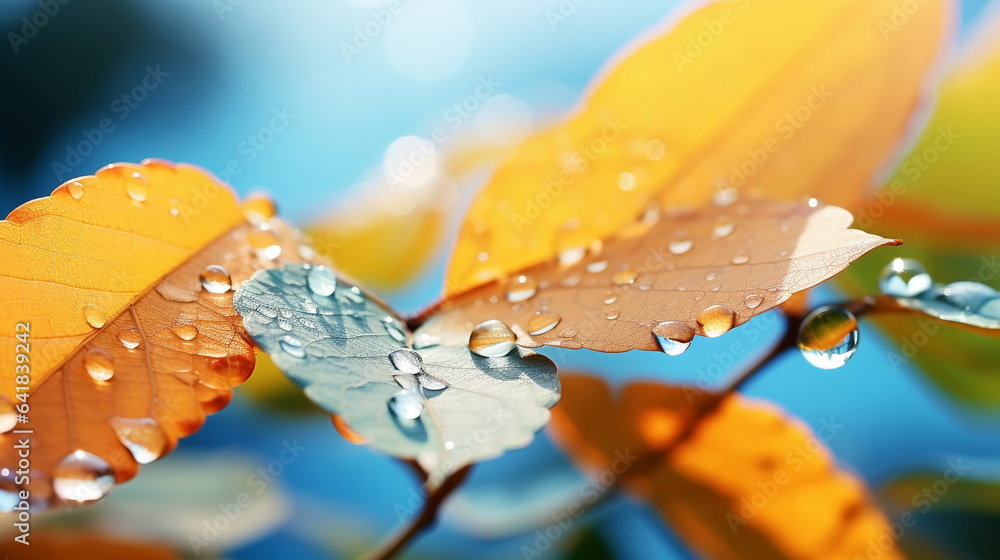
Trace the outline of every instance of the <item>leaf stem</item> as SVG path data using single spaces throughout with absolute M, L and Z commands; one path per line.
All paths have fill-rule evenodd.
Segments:
M 388 560 L 399 554 L 408 546 L 422 533 L 436 522 L 439 510 L 448 497 L 462 485 L 471 470 L 472 465 L 468 465 L 450 476 L 443 482 L 441 486 L 429 493 L 418 515 L 399 533 L 373 551 L 363 557 L 368 560 Z

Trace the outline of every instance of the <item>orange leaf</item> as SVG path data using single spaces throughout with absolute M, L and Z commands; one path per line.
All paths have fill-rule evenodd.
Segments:
M 836 425 L 817 436 L 798 420 L 790 419 L 773 406 L 736 396 L 727 397 L 713 413 L 708 414 L 685 440 L 678 439 L 693 410 L 692 403 L 709 396 L 696 390 L 643 382 L 626 385 L 616 398 L 602 379 L 563 375 L 563 400 L 553 411 L 552 430 L 566 451 L 588 469 L 611 469 L 631 490 L 644 497 L 697 553 L 713 559 L 838 559 L 868 556 L 872 545 L 883 559 L 899 558 L 890 526 L 871 499 L 862 481 L 837 467 L 822 440 L 836 435 Z
M 851 214 L 833 205 L 819 208 L 788 202 L 748 201 L 725 207 L 708 207 L 695 211 L 678 211 L 661 219 L 648 217 L 624 228 L 617 236 L 591 248 L 588 256 L 582 248 L 562 253 L 559 258 L 524 269 L 505 282 L 495 281 L 444 301 L 440 308 L 428 311 L 429 318 L 416 334 L 419 345 L 456 343 L 481 322 L 495 318 L 512 328 L 521 346 L 534 347 L 545 345 L 619 353 L 634 349 L 682 352 L 695 334 L 716 337 L 787 300 L 794 293 L 816 285 L 846 268 L 851 262 L 872 249 L 897 242 L 850 229 Z
M 77 535 L 71 536 L 46 534 L 44 535 L 31 535 L 28 546 L 13 542 L 13 539 L 5 539 L 0 548 L 0 554 L 21 560 L 49 560 L 55 558 L 72 558 L 76 560 L 166 560 L 179 559 L 183 556 L 165 545 L 151 543 L 126 541 L 100 536 L 87 536 Z
M 30 489 L 33 502 L 85 503 L 103 497 L 112 485 L 134 477 L 139 465 L 156 459 L 171 451 L 177 440 L 198 430 L 207 414 L 223 408 L 231 399 L 231 388 L 245 380 L 254 369 L 254 353 L 232 303 L 233 289 L 261 268 L 274 267 L 281 260 L 299 260 L 292 232 L 277 219 L 270 220 L 273 207 L 260 200 L 250 200 L 245 214 L 230 190 L 195 167 L 147 160 L 140 165 L 116 164 L 58 187 L 51 197 L 35 200 L 13 211 L 0 225 L 0 313 L 6 320 L 0 328 L 3 440 L 0 463 L 6 467 L 18 466 L 17 439 L 30 438 Z M 19 423 L 12 406 L 28 403 L 27 423 Z M 31 429 L 31 434 L 13 433 L 12 429 Z
M 530 138 L 504 163 L 469 210 L 448 274 L 445 291 L 452 294 L 546 260 L 583 237 L 602 240 L 633 219 L 652 198 L 667 204 L 703 204 L 717 194 L 729 197 L 736 192 L 786 200 L 818 195 L 828 203 L 852 207 L 900 138 L 919 100 L 925 72 L 936 53 L 950 14 L 950 0 L 926 0 L 911 15 L 900 11 L 898 0 L 848 0 L 836 2 L 802 2 L 798 0 L 735 0 L 710 3 L 677 22 L 669 32 L 630 50 L 603 73 L 579 111 L 565 122 Z M 565 225 L 576 222 L 581 230 L 564 239 Z

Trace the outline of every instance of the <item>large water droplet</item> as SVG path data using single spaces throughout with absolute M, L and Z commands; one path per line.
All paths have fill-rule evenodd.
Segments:
M 136 348 L 142 343 L 142 336 L 136 329 L 127 329 L 118 334 L 118 338 L 124 347 L 131 350 Z
M 210 265 L 203 270 L 199 278 L 204 289 L 209 292 L 215 294 L 220 294 L 227 293 L 232 287 L 232 281 L 229 272 L 223 267 L 219 265 Z
M 86 305 L 84 309 L 84 316 L 87 323 L 92 327 L 96 329 L 102 328 L 106 323 L 108 318 L 106 313 L 96 304 L 91 303 Z
M 498 357 L 506 355 L 516 347 L 516 336 L 508 326 L 499 320 L 488 320 L 475 327 L 470 336 L 469 347 L 472 352 L 484 357 Z
M 750 259 L 750 255 L 744 251 L 740 251 L 735 255 L 731 258 L 730 262 L 735 265 L 739 265 L 748 263 Z
M 534 296 L 537 292 L 537 283 L 532 278 L 522 275 L 511 279 L 507 284 L 506 289 L 506 299 L 510 302 L 514 303 L 524 301 Z
M 933 280 L 921 263 L 912 259 L 896 258 L 883 268 L 879 278 L 879 287 L 884 294 L 894 297 L 908 298 L 917 296 L 929 290 L 933 284 Z
M 674 321 L 669 321 L 660 323 L 653 328 L 652 332 L 663 352 L 671 356 L 676 356 L 681 354 L 689 348 L 695 334 L 695 330 L 686 323 Z
M 65 457 L 55 468 L 53 472 L 53 490 L 63 501 L 79 504 L 91 503 L 101 499 L 111 490 L 115 482 L 115 478 L 109 463 L 97 456 L 81 450 L 77 450 Z
M 529 321 L 527 326 L 529 335 L 540 335 L 550 331 L 558 325 L 562 318 L 556 313 L 545 311 L 538 311 Z
M 137 462 L 141 464 L 147 464 L 161 458 L 168 448 L 168 442 L 166 435 L 157 422 L 152 418 L 125 418 L 116 416 L 111 419 L 110 423 L 120 442 L 127 447 Z
M 332 295 L 336 291 L 337 281 L 336 276 L 330 268 L 323 266 L 315 266 L 310 269 L 307 275 L 307 282 L 308 286 L 313 293 L 324 297 Z
M 251 224 L 258 226 L 271 220 L 277 215 L 277 209 L 274 200 L 269 196 L 258 193 L 247 197 L 243 204 L 244 215 Z
M 697 317 L 697 322 L 701 328 L 703 333 L 706 337 L 713 338 L 720 336 L 732 329 L 735 323 L 735 314 L 732 310 L 725 306 L 719 305 L 714 305 L 701 312 Z
M 280 256 L 282 249 L 278 236 L 263 224 L 262 227 L 254 229 L 248 234 L 248 240 L 251 247 L 259 258 L 266 260 L 275 260 Z
M 91 378 L 97 381 L 109 381 L 114 375 L 115 371 L 113 357 L 103 349 L 95 348 L 89 351 L 84 358 L 84 365 L 87 372 Z
M 404 373 L 414 375 L 418 374 L 422 371 L 423 363 L 423 357 L 417 352 L 410 349 L 400 349 L 394 351 L 389 354 L 389 359 L 395 369 Z
M 803 356 L 813 366 L 824 370 L 835 369 L 844 365 L 855 354 L 859 340 L 858 323 L 855 316 L 848 310 L 832 306 L 823 306 L 810 313 L 803 321 L 798 334 L 798 345 Z
M 17 413 L 14 404 L 8 396 L 4 395 L 0 395 L 0 433 L 5 433 L 9 432 L 15 428 L 17 424 Z
M 305 350 L 302 341 L 290 335 L 281 339 L 279 343 L 280 348 L 287 354 L 295 358 L 305 358 Z
M 403 389 L 390 399 L 388 406 L 392 412 L 401 418 L 409 420 L 415 420 L 420 417 L 424 407 L 423 402 L 423 397 L 419 390 L 409 390 Z

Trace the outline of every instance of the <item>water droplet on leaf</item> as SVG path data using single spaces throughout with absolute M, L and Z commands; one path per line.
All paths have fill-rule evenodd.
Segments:
M 720 336 L 732 329 L 735 323 L 735 314 L 732 310 L 725 306 L 719 305 L 714 305 L 701 312 L 697 317 L 697 322 L 701 328 L 703 333 L 706 337 L 713 338 Z
M 666 322 L 662 322 L 655 326 L 652 331 L 662 351 L 668 355 L 672 356 L 676 356 L 681 354 L 689 348 L 695 334 L 694 329 L 684 322 L 670 321 Z
M 58 463 L 53 472 L 53 490 L 64 501 L 77 504 L 91 503 L 101 499 L 114 487 L 115 478 L 109 463 L 97 456 L 81 450 L 77 450 L 67 456 Z
M 731 258 L 730 262 L 735 265 L 739 265 L 748 263 L 750 259 L 750 255 L 743 251 L 739 252 Z
M 305 350 L 302 341 L 292 336 L 284 336 L 279 343 L 280 348 L 287 354 L 295 358 L 305 358 Z
M 102 328 L 105 324 L 107 320 L 107 315 L 97 304 L 87 304 L 84 309 L 84 314 L 86 322 L 92 327 L 96 329 Z
M 419 374 L 422 370 L 423 364 L 423 357 L 417 352 L 410 349 L 401 349 L 393 351 L 389 355 L 389 359 L 396 370 L 413 375 Z
M 116 416 L 111 419 L 110 423 L 121 443 L 126 446 L 139 464 L 147 464 L 161 458 L 167 449 L 168 443 L 166 435 L 155 420 L 151 418 L 125 418 Z
M 390 399 L 388 406 L 391 411 L 399 417 L 408 420 L 415 420 L 420 417 L 424 407 L 423 402 L 424 399 L 419 390 L 409 390 L 403 389 Z
M 223 267 L 219 265 L 209 265 L 200 275 L 200 281 L 204 289 L 209 292 L 215 294 L 224 294 L 231 290 L 232 286 L 232 281 L 229 272 Z
M 903 298 L 915 297 L 929 290 L 933 284 L 933 280 L 921 263 L 912 259 L 896 258 L 883 268 L 879 278 L 879 287 L 883 293 L 892 297 Z
M 472 352 L 484 357 L 498 357 L 506 355 L 516 347 L 516 337 L 512 330 L 505 324 L 498 320 L 488 320 L 475 327 L 470 336 L 469 347 Z
M 521 275 L 511 279 L 508 283 L 506 289 L 506 299 L 510 302 L 514 303 L 524 301 L 534 296 L 537 292 L 537 283 L 529 277 Z
M 859 336 L 857 318 L 848 310 L 833 306 L 823 306 L 810 313 L 803 321 L 798 334 L 798 345 L 803 356 L 814 367 L 826 370 L 835 369 L 844 365 L 855 354 L 859 340 Z
M 91 378 L 97 381 L 108 381 L 113 378 L 115 371 L 113 359 L 109 353 L 99 348 L 94 348 L 87 353 L 84 359 L 84 365 L 87 372 Z
M 628 285 L 634 283 L 638 276 L 634 270 L 628 269 L 624 269 L 615 272 L 612 276 L 612 283 L 619 286 Z
M 335 291 L 337 284 L 337 280 L 335 274 L 330 268 L 323 266 L 315 266 L 308 271 L 307 278 L 307 283 L 311 291 L 317 295 L 326 297 L 332 295 Z
M 561 319 L 558 314 L 546 311 L 539 311 L 529 320 L 527 328 L 530 335 L 540 335 L 550 331 L 557 326 Z
M 118 338 L 125 348 L 130 349 L 135 349 L 142 343 L 142 337 L 139 332 L 133 329 L 127 329 L 118 334 Z

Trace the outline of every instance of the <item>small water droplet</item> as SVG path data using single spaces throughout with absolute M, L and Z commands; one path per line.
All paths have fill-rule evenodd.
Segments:
M 581 261 L 584 257 L 586 253 L 586 248 L 582 247 L 577 247 L 573 248 L 565 249 L 559 252 L 558 257 L 559 265 L 563 267 L 569 267 Z
M 277 215 L 277 208 L 273 199 L 269 196 L 259 193 L 248 195 L 243 204 L 244 215 L 251 224 L 258 226 L 271 220 Z
M 86 322 L 92 327 L 96 329 L 103 328 L 107 320 L 107 314 L 96 304 L 87 304 L 84 309 L 84 314 Z
M 662 322 L 655 326 L 652 331 L 662 351 L 668 355 L 672 356 L 676 356 L 681 354 L 689 348 L 695 334 L 695 330 L 686 323 L 674 321 Z
M 14 404 L 8 396 L 4 395 L 0 395 L 0 433 L 5 433 L 9 432 L 15 428 L 17 424 L 17 414 Z
M 750 309 L 754 309 L 760 306 L 763 302 L 763 298 L 759 295 L 753 294 L 748 294 L 744 299 L 744 305 Z
M 618 295 L 613 292 L 607 292 L 604 297 L 603 302 L 609 305 L 615 303 L 618 299 Z
M 224 294 L 231 290 L 232 286 L 232 281 L 229 272 L 223 267 L 219 265 L 210 265 L 204 269 L 200 275 L 200 281 L 204 289 L 209 292 L 215 294 Z
M 564 338 L 570 338 L 575 337 L 578 333 L 577 329 L 571 328 L 565 328 L 558 333 L 558 336 Z
M 162 457 L 169 445 L 166 435 L 157 422 L 152 418 L 125 418 L 116 416 L 111 419 L 110 423 L 120 442 L 127 447 L 137 462 L 141 464 L 148 464 Z
M 115 478 L 109 463 L 97 456 L 81 450 L 77 450 L 63 458 L 53 470 L 53 490 L 63 501 L 79 504 L 91 503 L 101 499 L 112 489 L 115 483 Z
M 561 319 L 559 315 L 555 313 L 547 311 L 539 311 L 528 322 L 527 328 L 530 335 L 540 335 L 550 331 L 557 326 Z
M 306 244 L 300 244 L 298 247 L 298 254 L 303 260 L 310 261 L 314 260 L 316 257 L 316 253 L 314 249 L 310 246 Z
M 882 269 L 879 279 L 879 285 L 881 292 L 891 297 L 904 298 L 915 297 L 929 290 L 933 284 L 933 280 L 921 263 L 912 259 L 896 258 Z
M 277 259 L 281 255 L 282 249 L 278 236 L 271 229 L 267 228 L 265 222 L 261 227 L 253 229 L 248 235 L 248 240 L 251 247 L 259 258 L 270 261 Z
M 424 400 L 419 390 L 409 390 L 403 389 L 390 399 L 388 406 L 391 411 L 399 417 L 408 420 L 415 420 L 419 418 L 424 408 L 423 401 Z
M 723 188 L 717 189 L 713 196 L 713 203 L 715 206 L 722 207 L 730 205 L 736 201 L 738 197 L 738 190 L 732 187 L 725 187 Z
M 580 282 L 580 277 L 576 275 L 572 275 L 563 279 L 560 284 L 565 287 L 573 287 L 577 286 Z
M 356 286 L 353 286 L 348 289 L 336 291 L 338 294 L 342 295 L 347 299 L 352 302 L 358 304 L 362 304 L 366 301 L 366 297 L 360 288 Z
M 807 204 L 810 208 L 814 208 L 818 207 L 820 203 L 819 202 L 817 198 L 815 198 L 809 197 L 806 202 Z
M 655 139 L 648 141 L 645 146 L 645 151 L 646 157 L 653 161 L 659 161 L 665 154 L 665 147 L 662 141 Z
M 746 251 L 740 251 L 735 255 L 731 258 L 730 262 L 735 265 L 745 264 L 749 262 L 750 256 Z
M 859 335 L 857 319 L 850 311 L 835 306 L 823 306 L 810 313 L 803 321 L 798 334 L 798 345 L 803 356 L 814 367 L 826 370 L 840 368 L 855 354 L 859 341 Z
M 617 319 L 620 315 L 620 310 L 616 308 L 610 308 L 605 314 L 605 318 L 608 320 L 613 320 Z
M 514 303 L 524 301 L 534 296 L 537 292 L 537 283 L 532 278 L 522 275 L 511 279 L 507 284 L 506 289 L 506 299 L 510 302 Z
M 731 220 L 725 217 L 720 217 L 717 221 L 713 228 L 713 236 L 717 238 L 725 237 L 731 234 L 735 228 L 735 223 Z
M 444 442 L 444 446 L 446 450 L 452 450 L 456 447 L 454 442 L 449 440 Z
M 126 190 L 129 197 L 136 202 L 145 202 L 148 196 L 148 181 L 144 176 L 137 172 L 127 181 Z
M 619 286 L 629 285 L 635 282 L 638 276 L 638 275 L 634 270 L 626 268 L 615 272 L 612 276 L 612 283 Z
M 703 333 L 706 337 L 713 338 L 720 336 L 732 329 L 735 323 L 736 316 L 734 312 L 726 306 L 718 305 L 714 305 L 701 312 L 697 317 L 697 321 Z
M 417 352 L 411 349 L 401 349 L 393 351 L 389 355 L 389 359 L 395 369 L 404 373 L 415 375 L 421 373 L 423 365 L 423 360 L 421 355 Z
M 280 348 L 287 354 L 295 358 L 305 358 L 305 350 L 302 341 L 290 335 L 283 337 L 279 343 Z
M 675 255 L 681 255 L 690 251 L 693 246 L 693 240 L 687 234 L 681 233 L 675 234 L 675 239 L 670 242 L 668 247 L 670 252 Z
M 635 176 L 631 173 L 627 172 L 622 172 L 619 177 L 618 186 L 621 190 L 625 191 L 629 191 L 635 188 L 636 182 Z
M 707 281 L 711 281 L 715 279 L 716 278 L 716 274 L 711 272 L 706 274 L 705 279 Z
M 136 348 L 142 343 L 142 337 L 138 331 L 134 329 L 127 329 L 118 334 L 118 338 L 124 347 L 131 350 Z
M 332 295 L 335 291 L 337 284 L 337 280 L 335 274 L 330 268 L 323 266 L 315 266 L 310 269 L 307 275 L 307 284 L 311 291 L 317 295 L 326 297 Z
M 593 262 L 586 265 L 587 272 L 592 273 L 599 273 L 604 271 L 608 268 L 609 264 L 608 260 L 601 260 Z
M 418 380 L 422 388 L 429 391 L 442 391 L 448 388 L 450 385 L 446 382 L 438 378 L 425 373 L 423 373 L 417 377 Z
M 104 350 L 99 348 L 94 348 L 89 351 L 84 358 L 84 367 L 92 379 L 103 382 L 108 381 L 113 378 L 115 372 L 114 361 L 110 354 Z
M 79 200 L 83 197 L 84 193 L 84 186 L 79 182 L 75 181 L 67 184 L 67 188 L 70 194 L 74 199 Z
M 171 328 L 171 331 L 182 340 L 187 341 L 193 340 L 200 333 L 195 325 L 187 324 L 180 324 Z
M 470 336 L 469 347 L 472 352 L 484 357 L 498 357 L 506 355 L 516 347 L 516 336 L 508 326 L 499 320 L 488 320 L 475 327 Z
M 402 330 L 395 319 L 389 316 L 387 316 L 384 320 L 386 330 L 389 335 L 398 342 L 405 344 L 406 342 L 406 335 Z

